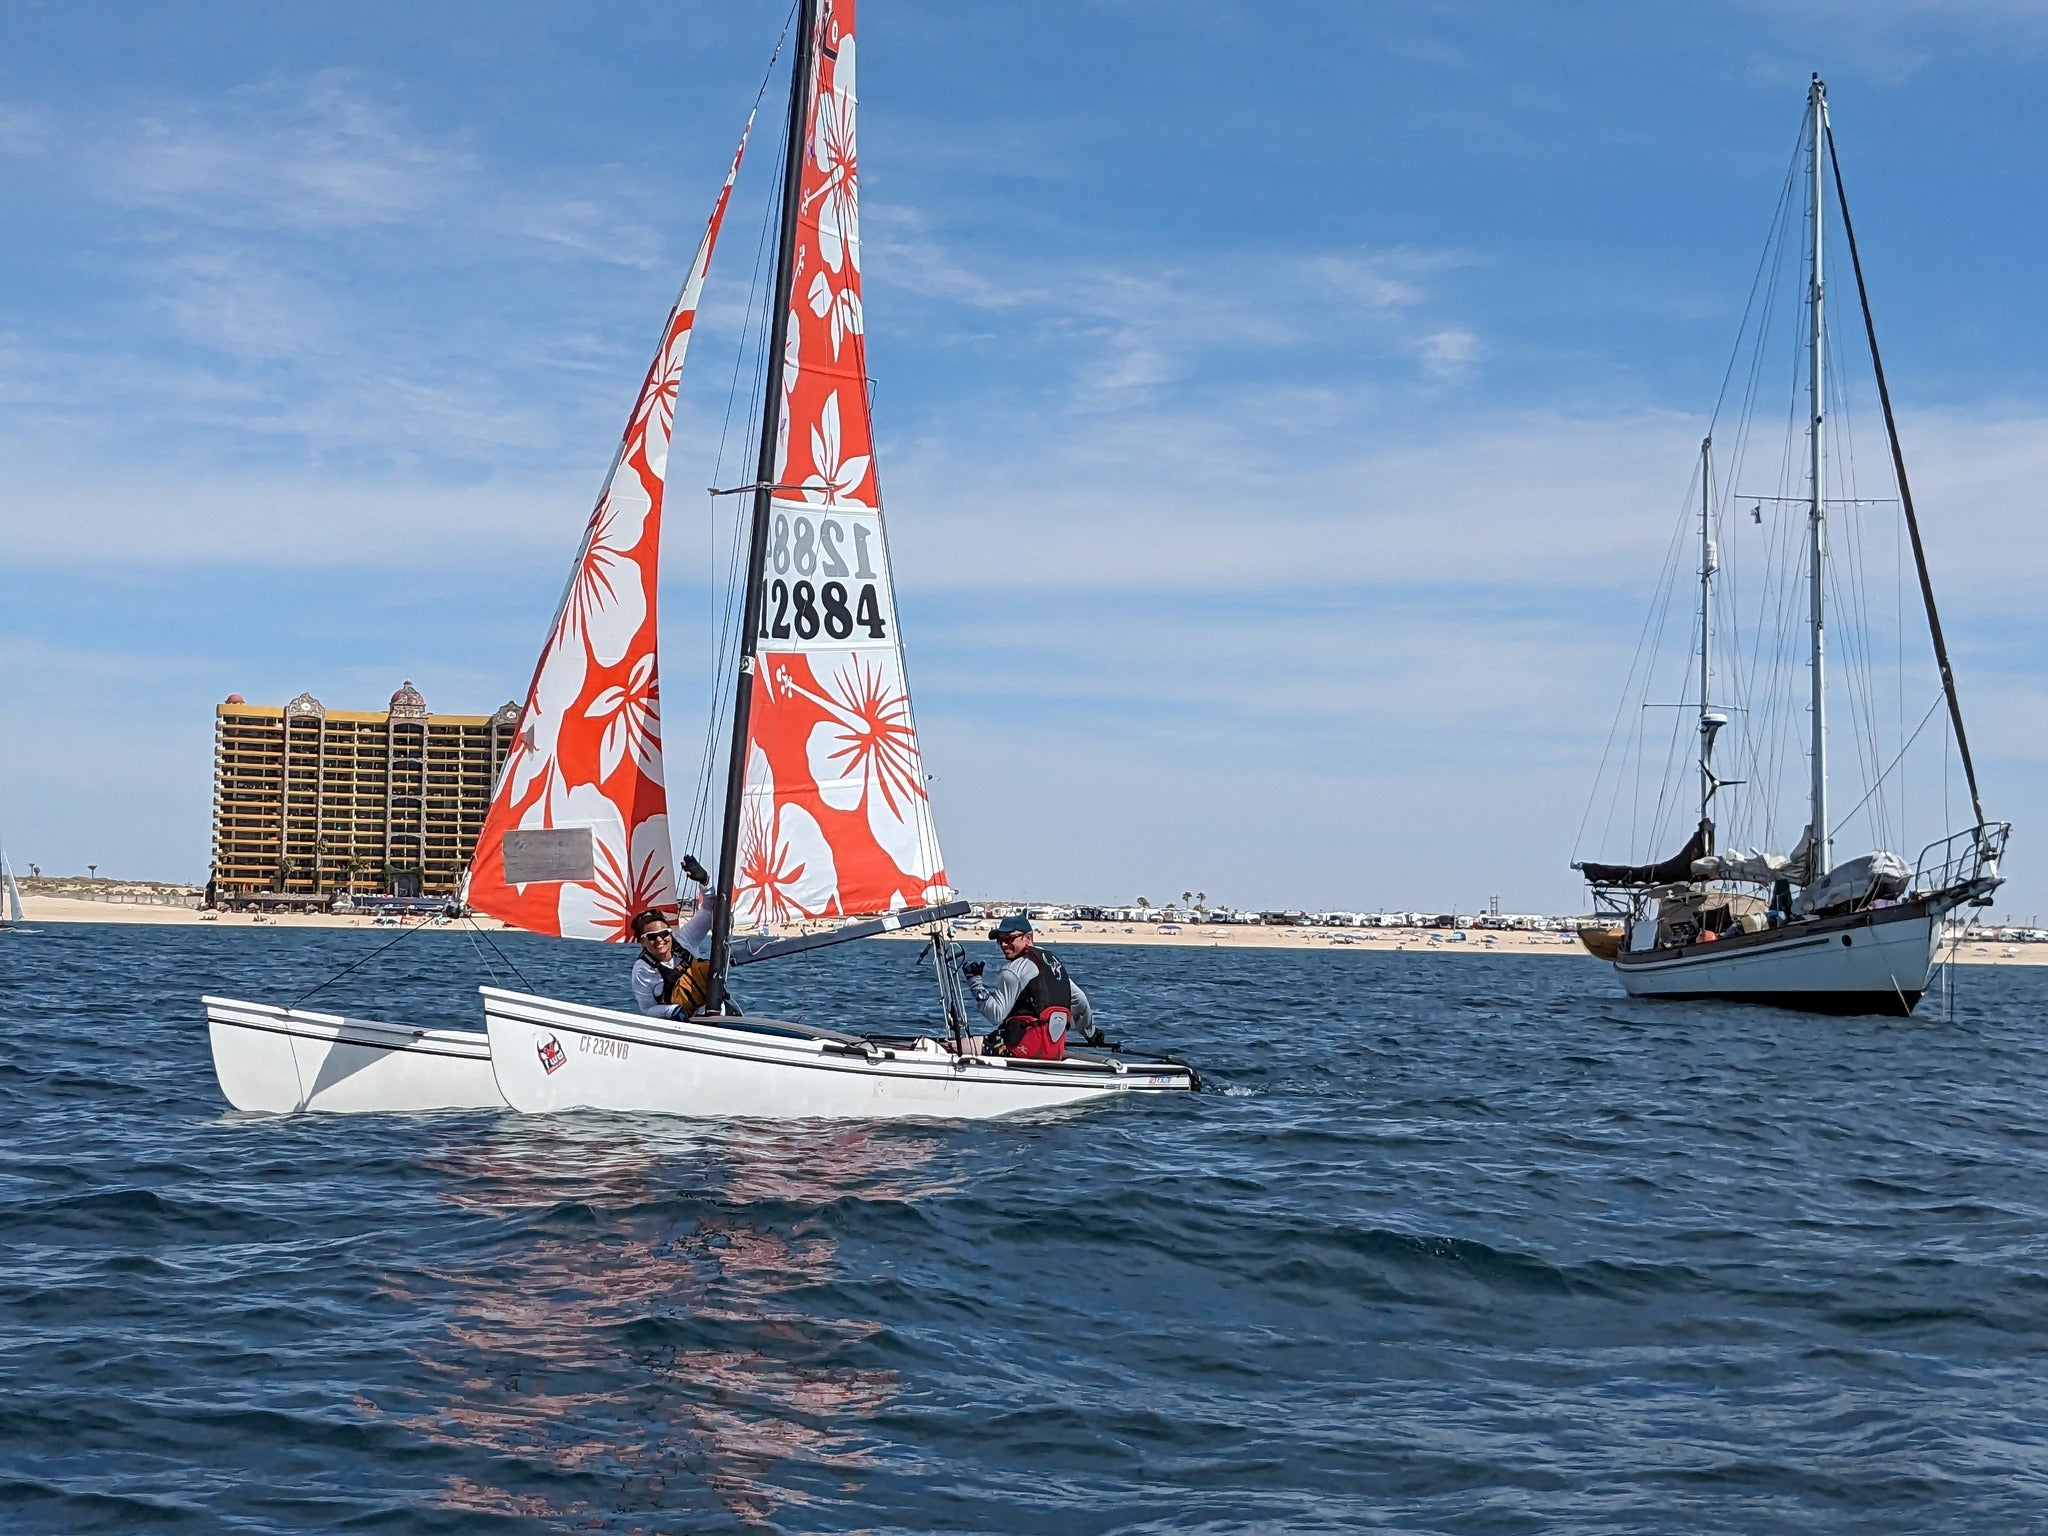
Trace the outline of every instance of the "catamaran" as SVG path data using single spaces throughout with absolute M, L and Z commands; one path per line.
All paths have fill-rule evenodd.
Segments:
M 866 359 L 858 194 L 855 3 L 805 0 L 798 6 L 771 306 L 783 343 L 767 349 L 742 591 L 719 847 L 707 1001 L 700 1014 L 676 1022 L 488 988 L 482 993 L 497 1081 L 513 1107 L 534 1112 L 583 1107 L 696 1115 L 985 1117 L 1135 1093 L 1189 1091 L 1199 1083 L 1184 1063 L 1100 1048 L 1048 1063 L 977 1054 L 961 995 L 957 951 L 938 925 L 964 911 L 947 881 L 912 712 L 875 460 Z M 674 902 L 665 791 L 659 778 L 653 550 L 638 518 L 619 536 L 603 531 L 587 548 L 535 677 L 519 739 L 482 833 L 467 898 L 478 909 L 532 930 L 623 940 L 634 912 Z M 937 984 L 941 1032 L 882 1036 L 738 1015 L 727 984 L 735 964 L 868 932 L 872 927 L 934 926 L 927 950 Z M 736 944 L 736 926 L 759 930 L 824 921 L 834 929 L 802 938 Z
M 677 1021 L 493 987 L 481 988 L 486 1031 L 421 1032 L 420 1037 L 322 1015 L 279 1019 L 246 1002 L 206 999 L 222 1086 L 255 1078 L 224 1063 L 266 1051 L 273 1060 L 245 1108 L 379 1108 L 370 1092 L 343 1099 L 300 1055 L 355 1051 L 362 1069 L 448 1083 L 450 1096 L 479 1091 L 472 1068 L 487 1060 L 497 1100 L 523 1112 L 592 1108 L 703 1116 L 980 1118 L 1130 1095 L 1193 1091 L 1200 1079 L 1184 1062 L 1112 1047 L 1072 1048 L 1060 1062 L 981 1055 L 946 923 L 963 913 L 944 868 L 911 705 L 874 453 L 861 292 L 854 0 L 802 0 L 798 7 L 770 315 L 783 344 L 766 348 L 756 472 L 748 486 L 742 610 L 735 635 L 724 785 L 705 1005 Z M 539 658 L 466 883 L 467 904 L 522 930 L 569 939 L 626 942 L 636 913 L 678 905 L 660 710 L 657 573 L 672 423 L 697 300 L 746 142 L 744 135 L 691 273 L 636 403 Z M 735 967 L 881 932 L 923 928 L 937 995 L 935 1027 L 886 1034 L 739 1014 L 728 983 Z
M 1703 442 L 1697 477 L 1698 608 L 1692 629 L 1695 696 L 1683 706 L 1632 698 L 1623 705 L 1692 713 L 1698 822 L 1678 853 L 1656 861 L 1575 863 L 1603 909 L 1617 917 L 1613 938 L 1588 937 L 1633 997 L 1736 999 L 1829 1013 L 1909 1014 L 1929 988 L 1952 913 L 1990 903 L 2010 825 L 1987 819 L 1935 598 L 1840 172 L 1823 83 L 1815 76 L 1767 261 L 1790 257 L 1794 184 L 1803 183 L 1804 302 L 1796 348 L 1805 378 L 1804 441 L 1781 458 L 1748 454 L 1748 420 L 1734 435 L 1739 474 L 1765 474 L 1781 464 L 1801 466 L 1804 482 L 1782 497 L 1717 484 L 1714 436 Z M 1868 674 L 1874 660 L 1868 632 L 1844 643 L 1839 609 L 1868 624 L 1876 605 L 1862 567 L 1879 553 L 1858 519 L 1864 507 L 1890 501 L 1859 496 L 1850 472 L 1831 484 L 1832 459 L 1849 455 L 1841 382 L 1832 377 L 1823 260 L 1830 179 L 1855 282 L 1895 483 L 1939 685 L 1917 726 L 1903 712 L 1890 741 Z M 1838 863 L 1835 852 L 1853 818 L 1881 837 L 1909 826 L 1900 785 L 1917 739 L 1941 713 L 1968 792 L 1968 826 L 1935 838 L 1911 865 L 1886 846 Z M 1830 709 L 1848 707 L 1864 792 L 1844 809 L 1831 783 Z M 1786 853 L 1762 851 L 1799 823 L 1778 821 L 1769 789 L 1783 786 L 1804 745 L 1804 827 Z M 1752 632 L 1723 633 L 1716 616 L 1743 608 L 1757 621 L 1803 606 L 1803 646 L 1777 645 L 1760 622 Z M 1752 531 L 1777 559 L 1739 591 L 1729 572 L 1731 543 Z M 1771 317 L 1768 296 L 1751 302 L 1757 349 L 1746 386 L 1754 403 Z M 1762 847 L 1742 848 L 1721 835 L 1738 818 L 1763 835 Z M 1864 673 L 1837 699 L 1837 648 Z M 1803 706 L 1805 742 L 1771 738 Z M 1805 666 L 1804 690 L 1784 685 L 1777 659 Z M 1803 511 L 1803 529 L 1766 515 L 1766 506 Z M 1657 774 L 1664 807 L 1683 802 Z M 1732 769 L 1726 758 L 1729 743 L 1743 754 Z M 1907 672 L 1900 663 L 1898 695 L 1905 698 Z

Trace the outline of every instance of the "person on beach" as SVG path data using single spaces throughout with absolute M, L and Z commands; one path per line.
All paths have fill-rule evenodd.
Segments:
M 967 981 L 979 1011 L 996 1028 L 983 1047 L 991 1053 L 1052 1062 L 1063 1059 L 1070 1033 L 1078 1043 L 1101 1044 L 1102 1036 L 1093 1029 L 1092 1014 L 1085 992 L 1072 980 L 1061 961 L 1049 951 L 1037 947 L 1029 918 L 1013 916 L 1004 918 L 988 935 L 1000 948 L 1005 961 L 993 988 L 983 981 L 980 962 L 967 968 Z
M 682 871 L 705 890 L 690 920 L 678 930 L 663 911 L 649 909 L 634 916 L 630 927 L 640 947 L 628 978 L 637 1011 L 647 1016 L 685 1020 L 704 1005 L 709 991 L 710 964 L 703 952 L 714 922 L 717 894 L 709 889 L 709 874 L 693 856 L 683 858 Z

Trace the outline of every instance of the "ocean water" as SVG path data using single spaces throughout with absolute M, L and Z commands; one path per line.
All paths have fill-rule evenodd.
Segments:
M 388 940 L 384 932 L 49 927 L 0 941 L 0 1531 L 1910 1532 L 2048 1529 L 2048 970 L 1972 968 L 1914 1021 L 1816 1019 L 1749 1007 L 1632 1004 L 1590 958 L 1074 948 L 1069 958 L 1117 1034 L 1195 1059 L 1209 1091 L 1181 1100 L 974 1125 L 774 1125 L 595 1116 L 247 1117 L 228 1112 L 214 1085 L 197 993 L 290 1000 Z M 316 999 L 420 1022 L 475 1020 L 472 987 L 512 962 L 535 986 L 605 1002 L 624 985 L 619 951 L 441 931 L 414 934 Z M 858 1023 L 929 1006 L 910 945 L 868 943 L 746 973 L 748 1002 Z

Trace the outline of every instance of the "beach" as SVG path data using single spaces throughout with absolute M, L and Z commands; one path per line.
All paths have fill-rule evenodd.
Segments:
M 1184 922 L 1179 924 L 1096 922 L 1052 919 L 1039 924 L 1039 939 L 1049 947 L 1073 944 L 1348 952 L 1394 952 L 1455 954 L 1506 953 L 1590 958 L 1574 934 L 1510 930 L 1389 928 L 1329 928 L 1282 925 Z M 87 923 L 321 929 L 378 927 L 371 917 L 363 914 L 290 914 L 210 913 L 186 906 L 23 894 L 23 924 Z M 1966 963 L 2048 965 L 2048 944 L 2017 944 L 1970 939 L 1956 958 Z M 978 941 L 987 928 L 983 920 L 960 920 L 953 925 L 956 939 Z M 469 920 L 485 931 L 506 931 L 507 924 L 482 916 Z M 923 930 L 912 929 L 883 937 L 899 940 L 922 940 Z M 396 930 L 388 918 L 381 926 Z

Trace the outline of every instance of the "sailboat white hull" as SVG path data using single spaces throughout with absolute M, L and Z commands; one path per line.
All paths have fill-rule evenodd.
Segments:
M 238 1110 L 280 1113 L 307 1111 L 365 1113 L 505 1108 L 492 1068 L 488 1037 L 480 1031 L 423 1029 L 208 996 L 204 998 L 215 1070 L 223 1095 Z
M 1059 1064 L 953 1056 L 947 1052 L 817 1038 L 800 1027 L 765 1019 L 736 1020 L 734 1025 L 672 1022 L 482 987 L 488 1031 L 499 1084 L 512 1107 L 525 1113 L 593 1109 L 714 1117 L 869 1119 L 924 1117 L 978 1119 L 1049 1109 L 1112 1097 L 1189 1091 L 1198 1086 L 1192 1070 L 1173 1062 L 1119 1062 L 1106 1054 L 1080 1053 Z
M 1630 996 L 1669 999 L 1722 999 L 1765 1003 L 1811 1011 L 1845 1014 L 1909 1015 L 1928 987 L 1939 946 L 1945 907 L 1915 900 L 1895 907 L 1673 948 L 1623 951 L 1614 961 L 1617 973 Z

